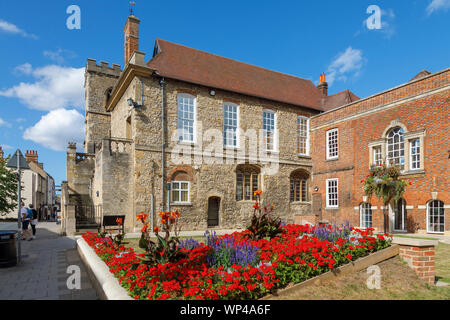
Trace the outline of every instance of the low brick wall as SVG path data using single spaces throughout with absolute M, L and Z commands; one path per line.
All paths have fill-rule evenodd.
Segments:
M 400 238 L 396 238 L 392 241 L 400 246 L 399 253 L 400 257 L 415 271 L 419 278 L 427 283 L 431 284 L 435 284 L 435 247 L 438 243 L 438 241 L 418 239 Z

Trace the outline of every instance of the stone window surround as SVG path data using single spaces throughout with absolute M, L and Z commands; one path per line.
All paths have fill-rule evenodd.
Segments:
M 265 117 L 263 116 L 266 114 L 273 114 L 274 118 L 274 122 L 273 135 L 272 139 L 273 139 L 272 145 L 272 149 L 268 149 L 267 146 L 267 141 L 265 133 L 264 133 L 264 137 L 265 143 L 264 142 L 265 150 L 263 151 L 273 153 L 278 153 L 278 135 L 277 114 L 276 110 L 267 107 L 262 110 L 262 128 L 263 132 L 267 131 L 264 128 Z
M 305 119 L 306 121 L 306 135 L 307 133 L 306 140 L 306 153 L 300 153 L 299 150 L 299 141 L 297 141 L 297 151 L 298 149 L 297 155 L 300 156 L 306 156 L 306 157 L 310 156 L 310 141 L 311 137 L 310 130 L 310 121 L 309 117 L 302 115 L 297 115 L 297 139 L 300 139 L 298 128 L 298 123 L 299 119 Z
M 180 91 L 177 94 L 177 129 L 178 143 L 183 144 L 197 144 L 197 122 L 198 124 L 197 117 L 197 96 L 190 92 Z M 193 112 L 194 116 L 193 123 L 193 139 L 192 141 L 188 140 L 180 140 L 179 135 L 180 137 L 179 129 L 180 131 L 179 124 L 179 116 L 180 100 L 179 102 L 180 97 L 186 97 L 192 99 L 193 99 Z
M 422 129 L 414 131 L 408 131 L 407 127 L 398 120 L 393 120 L 390 124 L 384 131 L 381 139 L 373 140 L 368 143 L 369 153 L 369 168 L 374 165 L 374 148 L 381 148 L 381 154 L 384 161 L 387 159 L 387 135 L 390 131 L 396 127 L 401 127 L 404 132 L 404 148 L 405 154 L 404 167 L 401 171 L 401 175 L 407 174 L 420 173 L 424 173 L 424 138 L 426 135 L 426 130 Z M 410 141 L 420 139 L 420 168 L 412 170 L 410 162 L 411 157 L 410 146 Z
M 233 106 L 231 107 L 236 107 L 237 120 L 236 133 L 236 145 L 227 145 L 225 140 L 224 138 L 223 145 L 224 149 L 240 149 L 240 109 L 239 104 L 233 101 L 225 100 L 224 99 L 223 106 L 223 131 L 225 135 L 225 114 L 224 116 L 225 110 L 224 111 L 225 105 Z
M 303 169 L 297 169 L 292 172 L 290 176 L 289 192 L 290 196 L 290 200 L 292 199 L 291 195 L 292 189 L 291 191 L 291 186 L 292 180 L 300 180 L 300 184 L 301 184 L 303 179 L 306 183 L 306 201 L 301 201 L 302 195 L 303 193 L 300 194 L 300 199 L 299 201 L 290 201 L 291 204 L 311 204 L 310 195 L 311 180 L 311 176 L 309 172 L 308 172 Z M 302 185 L 300 185 L 301 190 L 302 189 Z M 295 200 L 295 196 L 294 195 L 294 200 Z

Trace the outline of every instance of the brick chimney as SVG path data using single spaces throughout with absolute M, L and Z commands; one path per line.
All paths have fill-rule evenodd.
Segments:
M 38 161 L 38 156 L 37 151 L 31 150 L 27 150 L 25 156 L 26 161 L 29 162 L 35 162 L 37 165 Z
M 125 66 L 127 65 L 134 52 L 139 50 L 139 28 L 140 20 L 136 17 L 134 15 L 130 15 L 127 20 L 124 30 L 125 40 Z
M 326 97 L 328 93 L 328 83 L 326 82 L 326 78 L 325 74 L 321 74 L 323 75 L 320 75 L 320 79 L 319 83 L 317 87 L 323 96 Z
M 3 160 L 4 156 L 4 153 L 2 149 L 2 146 L 0 146 L 0 160 Z

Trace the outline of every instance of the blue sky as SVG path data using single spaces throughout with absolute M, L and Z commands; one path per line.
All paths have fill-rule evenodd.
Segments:
M 348 88 L 362 98 L 406 82 L 423 69 L 434 72 L 450 67 L 450 0 L 430 0 L 366 1 L 360 0 L 338 1 L 178 1 L 165 2 L 136 0 L 135 15 L 141 19 L 140 50 L 151 54 L 156 37 L 252 64 L 309 79 L 317 83 L 320 73 L 325 72 L 330 83 L 329 95 Z M 83 142 L 84 124 L 83 70 L 87 57 L 123 65 L 123 29 L 129 7 L 129 1 L 108 1 L 104 0 L 86 1 L 39 1 L 23 0 L 19 2 L 0 1 L 0 39 L 2 46 L 0 53 L 0 143 L 7 154 L 17 150 L 37 150 L 46 170 L 55 178 L 57 184 L 66 179 L 65 162 L 67 141 Z M 78 5 L 81 11 L 81 30 L 68 30 L 66 22 L 70 15 L 66 11 L 70 5 Z M 381 29 L 368 29 L 366 21 L 372 14 L 366 12 L 369 5 L 377 5 L 381 11 Z

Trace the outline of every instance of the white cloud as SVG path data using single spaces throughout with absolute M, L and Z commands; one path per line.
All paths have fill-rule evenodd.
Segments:
M 327 80 L 330 86 L 332 85 L 334 81 L 339 80 L 346 81 L 349 76 L 353 76 L 354 77 L 358 75 L 364 63 L 363 55 L 362 50 L 354 49 L 350 46 L 344 52 L 339 54 L 331 64 L 329 65 L 327 73 Z
M 440 10 L 442 10 L 447 11 L 450 7 L 450 0 L 432 0 L 430 4 L 427 6 L 426 11 L 428 16 L 429 16 L 434 12 Z
M 1 118 L 0 119 L 0 127 L 3 126 L 9 128 L 11 128 L 11 124 L 7 122 Z
M 83 109 L 84 101 L 84 68 L 63 67 L 55 65 L 51 65 L 40 68 L 33 69 L 30 64 L 24 64 L 17 67 L 16 70 L 26 74 L 28 73 L 37 80 L 33 83 L 21 83 L 11 88 L 4 90 L 0 90 L 0 96 L 17 98 L 25 105 L 33 109 L 48 111 L 63 108 L 68 108 L 73 107 Z
M 13 147 L 9 145 L 5 144 L 1 144 L 0 146 L 1 146 L 3 150 L 8 150 L 13 149 Z
M 58 50 L 54 51 L 47 50 L 43 52 L 43 55 L 58 64 L 63 64 L 66 60 L 68 58 L 70 59 L 76 57 L 75 53 L 69 50 L 65 50 L 60 48 Z
M 4 20 L 0 19 L 0 31 L 1 31 L 12 34 L 17 34 L 22 36 L 25 37 L 36 39 L 38 39 L 38 37 L 36 35 L 32 34 L 30 34 L 21 29 L 15 25 Z
M 21 74 L 28 75 L 32 74 L 32 65 L 29 63 L 25 63 L 16 67 L 15 67 L 14 71 L 15 73 L 20 75 Z
M 56 151 L 65 151 L 69 142 L 77 142 L 78 146 L 83 145 L 84 139 L 84 117 L 76 110 L 57 109 L 49 112 L 48 114 L 43 116 L 37 124 L 32 127 L 25 130 L 23 137 L 26 140 L 30 140 L 43 146 Z

